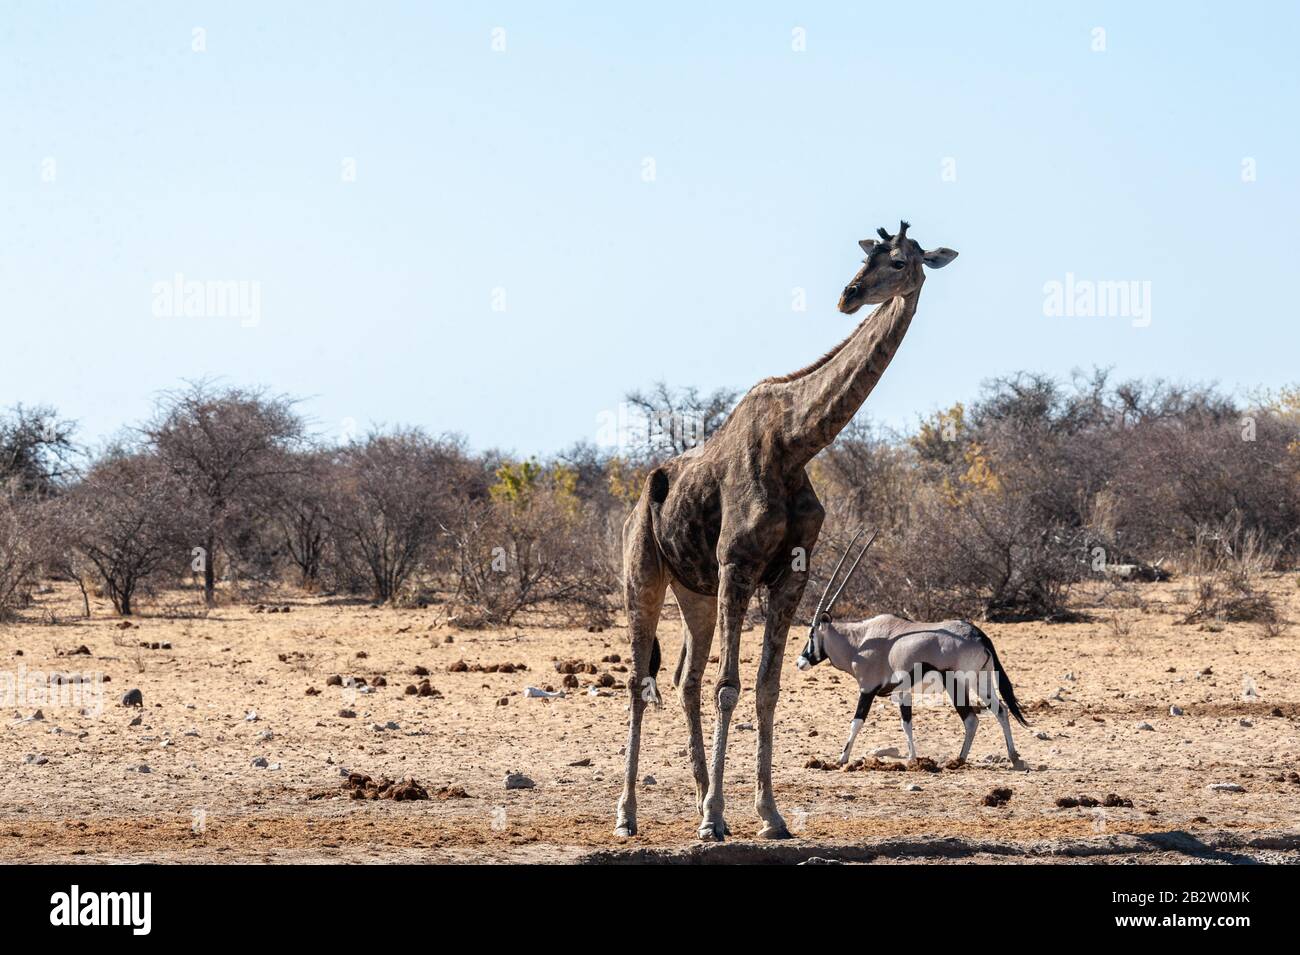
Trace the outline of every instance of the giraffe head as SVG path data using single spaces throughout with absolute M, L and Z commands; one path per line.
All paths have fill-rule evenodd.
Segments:
M 862 266 L 844 290 L 838 304 L 838 309 L 845 314 L 852 314 L 865 304 L 878 304 L 915 291 L 924 282 L 923 267 L 942 268 L 958 255 L 954 250 L 942 247 L 927 252 L 914 240 L 907 237 L 908 222 L 900 222 L 899 232 L 892 236 L 883 228 L 877 230 L 881 240 L 863 239 L 858 243 L 866 255 Z

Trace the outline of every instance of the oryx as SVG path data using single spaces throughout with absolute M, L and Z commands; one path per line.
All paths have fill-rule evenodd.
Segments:
M 830 614 L 857 566 L 875 538 L 875 532 L 864 545 L 832 597 L 831 592 L 842 565 L 863 531 L 858 531 L 831 575 L 816 609 L 806 646 L 797 661 L 798 669 L 805 670 L 828 658 L 836 669 L 852 674 L 860 688 L 858 704 L 840 761 L 847 764 L 857 735 L 877 694 L 893 694 L 897 699 L 910 758 L 916 759 L 912 728 L 912 690 L 926 680 L 940 679 L 964 724 L 965 736 L 958 760 L 966 760 L 979 723 L 977 712 L 981 705 L 994 713 L 1004 732 L 1008 756 L 1018 768 L 1023 765 L 1014 746 L 1007 712 L 1023 725 L 1028 725 L 1021 712 L 1010 681 L 1002 667 L 989 636 L 967 620 L 950 620 L 934 623 L 917 622 L 886 613 L 855 623 L 835 623 Z

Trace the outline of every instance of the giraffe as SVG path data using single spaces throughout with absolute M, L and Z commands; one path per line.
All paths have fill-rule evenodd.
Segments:
M 618 803 L 615 836 L 636 835 L 636 782 L 642 718 L 648 702 L 659 702 L 656 682 L 660 661 L 657 626 L 667 590 L 671 588 L 683 617 L 683 646 L 674 677 L 689 729 L 688 751 L 695 783 L 700 839 L 721 841 L 730 831 L 724 819 L 723 777 L 730 721 L 740 695 L 739 658 L 741 627 L 750 600 L 760 586 L 767 588 L 768 605 L 755 687 L 758 726 L 756 810 L 762 822 L 760 838 L 788 838 L 790 834 L 774 799 L 771 769 L 774 718 L 787 633 L 807 582 L 807 559 L 816 544 L 824 513 L 804 468 L 849 422 L 885 371 L 912 319 L 924 280 L 923 267 L 941 268 L 958 255 L 945 247 L 926 252 L 908 236 L 905 221 L 895 236 L 878 229 L 879 238 L 859 241 L 866 258 L 838 301 L 838 311 L 851 315 L 867 304 L 878 305 L 844 341 L 814 363 L 789 375 L 763 379 L 744 396 L 720 428 L 707 441 L 653 468 L 623 529 L 624 591 L 632 658 L 624 788 Z M 716 631 L 720 645 L 713 744 L 707 765 L 701 721 L 701 681 Z

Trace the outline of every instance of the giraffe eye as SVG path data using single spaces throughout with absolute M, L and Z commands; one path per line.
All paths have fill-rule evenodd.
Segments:
M 896 270 L 902 270 L 905 266 L 905 262 L 898 260 L 893 260 L 891 263 L 891 267 Z

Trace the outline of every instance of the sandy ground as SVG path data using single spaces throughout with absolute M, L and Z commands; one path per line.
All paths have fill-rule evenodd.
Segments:
M 777 718 L 775 772 L 779 804 L 797 838 L 780 844 L 755 841 L 752 682 L 761 631 L 744 634 L 742 677 L 747 683 L 735 720 L 726 793 L 733 838 L 723 845 L 698 844 L 683 718 L 668 687 L 665 708 L 648 712 L 640 771 L 656 781 L 640 787 L 640 835 L 627 841 L 611 836 L 626 729 L 626 690 L 578 688 L 555 700 L 525 698 L 526 685 L 561 687 L 554 660 L 579 659 L 620 681 L 626 675 L 603 657 L 628 654 L 622 626 L 596 633 L 529 627 L 467 632 L 437 624 L 438 610 L 381 609 L 292 595 L 276 601 L 287 614 L 231 605 L 191 620 L 142 615 L 125 631 L 101 601 L 84 621 L 73 593 L 56 585 L 19 622 L 0 628 L 0 675 L 20 693 L 4 699 L 0 752 L 0 862 L 806 861 L 1170 862 L 1300 861 L 1299 625 L 1269 638 L 1254 624 L 1229 624 L 1216 632 L 1178 624 L 1182 586 L 1177 582 L 1142 586 L 1146 610 L 1119 610 L 1120 622 L 986 624 L 1033 725 L 1016 733 L 1029 772 L 985 759 L 1005 754 L 997 724 L 983 720 L 967 767 L 940 771 L 828 771 L 807 767 L 811 759 L 837 757 L 857 696 L 850 679 L 824 665 L 805 675 L 794 668 L 803 633 L 791 634 Z M 917 705 L 915 724 L 919 751 L 944 763 L 960 748 L 961 724 L 948 705 Z M 419 780 L 430 800 L 352 800 L 344 790 L 344 771 Z M 876 704 L 854 755 L 904 743 L 895 706 Z M 1293 620 L 1300 620 L 1300 582 L 1293 573 L 1267 582 Z M 1114 793 L 1133 807 L 1059 808 L 1058 797 L 1105 798 Z M 669 672 L 681 641 L 672 610 L 660 630 Z M 50 687 L 50 673 L 103 675 L 106 684 Z M 326 683 L 332 675 L 387 682 L 370 693 Z M 438 696 L 407 695 L 422 666 Z M 536 787 L 506 791 L 508 771 L 527 773 Z M 997 786 L 1013 791 L 1004 806 L 985 806 L 982 798 Z M 121 695 L 134 687 L 144 694 L 141 709 L 120 706 Z M 472 666 L 525 664 L 524 672 L 477 672 Z M 711 693 L 706 687 L 705 730 L 712 733 Z M 1218 783 L 1237 784 L 1242 792 L 1213 791 Z

